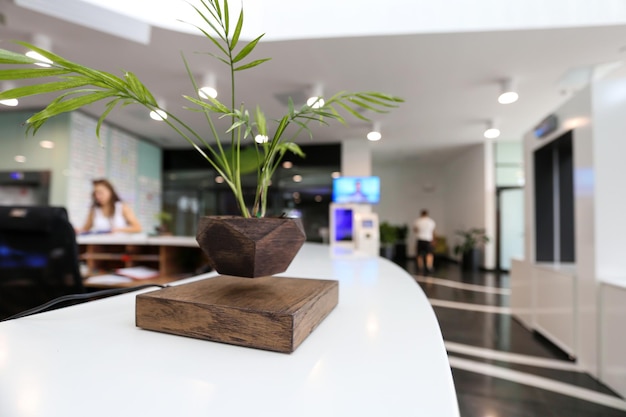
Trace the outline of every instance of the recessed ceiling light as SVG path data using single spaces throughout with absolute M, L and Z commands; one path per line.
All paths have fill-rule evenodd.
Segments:
M 26 161 L 26 157 L 22 155 L 16 155 L 14 158 L 15 161 L 19 163 L 25 163 Z
M 47 149 L 52 149 L 55 147 L 55 143 L 52 141 L 47 140 L 43 140 L 39 143 L 42 148 Z
M 283 168 L 288 169 L 292 168 L 293 167 L 293 163 L 290 161 L 284 161 L 282 165 Z
M 341 177 L 341 173 L 337 171 L 333 172 L 331 174 L 332 179 L 333 178 L 337 178 Z
M 292 178 L 293 181 L 298 183 L 302 181 L 303 179 L 304 178 L 300 175 L 294 175 Z
M 220 184 L 224 182 L 224 178 L 221 176 L 216 176 L 215 178 L 215 182 Z

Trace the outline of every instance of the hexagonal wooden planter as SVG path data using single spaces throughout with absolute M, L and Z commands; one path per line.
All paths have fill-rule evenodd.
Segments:
M 285 218 L 247 218 L 235 216 L 204 216 L 200 220 L 196 237 L 199 245 L 208 257 L 209 264 L 220 274 L 252 278 L 274 275 L 285 271 L 305 241 L 306 237 L 302 223 L 300 219 Z

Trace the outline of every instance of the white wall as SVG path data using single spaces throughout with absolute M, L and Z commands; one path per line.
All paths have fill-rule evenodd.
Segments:
M 471 228 L 485 228 L 492 242 L 494 238 L 493 229 L 495 224 L 489 220 L 493 214 L 493 207 L 487 207 L 487 204 L 493 204 L 495 190 L 493 190 L 493 181 L 486 181 L 486 176 L 493 173 L 488 171 L 487 165 L 492 156 L 488 148 L 492 149 L 490 143 L 481 143 L 468 148 L 445 165 L 443 176 L 445 189 L 444 194 L 444 210 L 449 239 L 450 248 L 454 246 L 455 239 L 454 234 L 456 230 L 463 230 Z M 493 267 L 493 254 L 489 255 L 493 250 L 491 245 L 485 249 L 485 267 Z
M 372 175 L 372 151 L 370 147 L 370 142 L 365 141 L 362 139 L 351 139 L 342 141 L 341 146 L 341 172 L 342 176 L 367 176 Z
M 595 196 L 595 222 L 596 274 L 601 279 L 620 279 L 626 282 L 626 241 L 625 237 L 626 225 L 626 193 L 623 192 L 626 169 L 623 158 L 626 153 L 626 143 L 624 139 L 626 130 L 626 79 L 623 75 L 619 78 L 611 78 L 600 81 L 594 87 L 592 96 L 593 114 L 593 156 Z
M 381 203 L 373 209 L 378 213 L 380 222 L 387 221 L 395 225 L 405 224 L 411 229 L 413 221 L 418 217 L 421 210 L 425 209 L 429 210 L 431 217 L 437 222 L 436 235 L 448 235 L 447 230 L 443 196 L 445 191 L 442 165 L 430 162 L 423 162 L 419 157 L 401 160 L 385 161 L 374 161 L 372 174 L 381 177 Z M 407 241 L 408 254 L 411 256 L 415 255 L 414 235 L 411 230 Z
M 378 213 L 381 222 L 386 221 L 396 225 L 406 224 L 410 228 L 422 209 L 427 209 L 437 224 L 436 235 L 446 236 L 451 256 L 456 239 L 455 230 L 474 228 L 486 228 L 488 234 L 493 240 L 495 231 L 495 188 L 493 169 L 493 147 L 491 143 L 481 143 L 465 148 L 446 161 L 417 158 L 387 161 L 381 161 L 374 158 L 373 174 L 381 177 L 381 203 L 373 209 Z M 485 259 L 484 266 L 490 268 L 494 267 L 495 253 L 492 244 L 485 248 Z M 408 239 L 408 255 L 413 256 L 415 252 L 414 242 L 415 237 L 411 229 Z

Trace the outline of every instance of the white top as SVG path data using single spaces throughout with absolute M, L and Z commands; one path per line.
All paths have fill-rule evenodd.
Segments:
M 451 372 L 437 320 L 424 293 L 408 273 L 388 260 L 374 257 L 331 257 L 329 245 L 306 243 L 284 276 L 339 279 L 339 304 L 293 354 L 286 354 L 235 346 L 139 329 L 135 325 L 135 293 L 112 297 L 11 321 L 0 323 L 0 416 L 74 417 L 151 416 L 195 417 L 199 416 L 346 417 L 416 416 L 459 417 L 459 412 Z M 208 274 L 190 279 L 201 279 L 213 275 Z
M 191 247 L 199 247 L 195 237 L 191 236 L 149 236 L 144 233 L 116 233 L 114 234 L 103 234 L 81 235 L 76 236 L 78 245 L 137 245 L 160 246 Z
M 113 217 L 106 217 L 100 207 L 94 207 L 94 213 L 93 220 L 92 231 L 103 232 L 110 231 L 115 228 L 124 228 L 128 226 L 127 222 L 123 214 L 123 203 L 119 201 L 115 203 Z
M 425 216 L 420 216 L 414 223 L 415 228 L 417 228 L 417 234 L 416 236 L 418 240 L 428 241 L 432 241 L 434 236 L 433 235 L 435 228 L 436 224 L 434 220 L 429 217 Z

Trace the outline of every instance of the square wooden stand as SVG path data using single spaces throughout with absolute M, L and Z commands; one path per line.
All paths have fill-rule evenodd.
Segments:
M 136 325 L 141 328 L 190 337 L 261 349 L 289 353 L 293 352 L 338 303 L 338 281 L 276 277 L 271 276 L 252 279 L 221 275 L 216 277 L 138 295 L 136 299 Z

